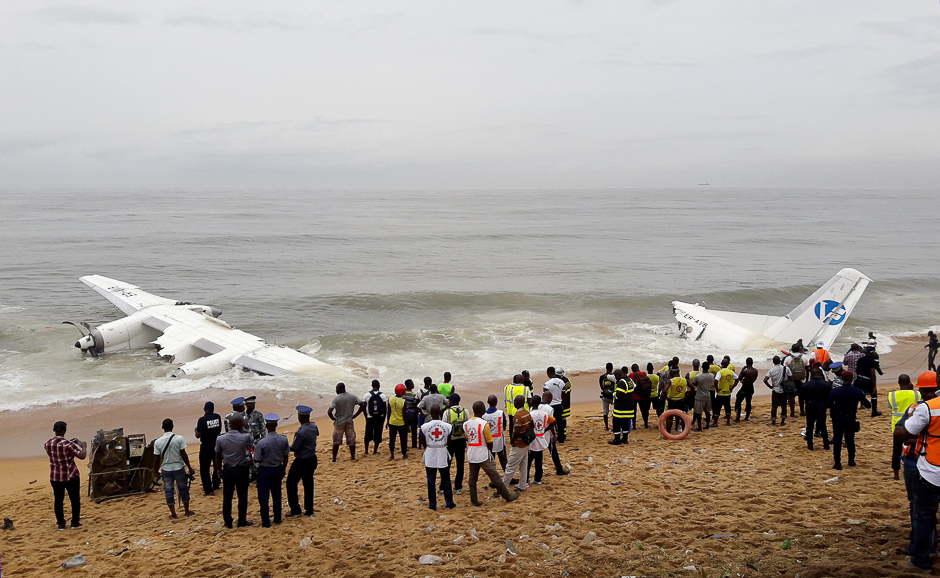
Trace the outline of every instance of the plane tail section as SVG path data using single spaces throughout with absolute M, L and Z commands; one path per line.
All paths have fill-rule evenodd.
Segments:
M 789 323 L 776 324 L 771 333 L 764 333 L 765 336 L 780 342 L 789 343 L 802 339 L 809 350 L 819 341 L 823 341 L 826 349 L 830 348 L 872 279 L 852 268 L 844 268 L 788 314 L 785 318 Z

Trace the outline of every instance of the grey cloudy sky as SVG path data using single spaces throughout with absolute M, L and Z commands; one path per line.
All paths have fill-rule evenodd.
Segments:
M 682 186 L 702 182 L 740 186 L 934 187 L 940 182 L 940 18 L 939 2 L 710 0 L 454 2 L 189 2 L 131 3 L 125 1 L 70 4 L 8 0 L 0 6 L 0 186 L 177 185 L 267 185 L 461 188 Z

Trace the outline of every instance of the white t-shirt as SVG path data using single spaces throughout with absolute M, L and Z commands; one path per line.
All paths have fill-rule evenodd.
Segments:
M 493 453 L 497 453 L 505 449 L 505 444 L 503 424 L 505 413 L 498 409 L 494 412 L 490 412 L 484 413 L 483 419 L 489 423 L 493 444 Z
M 467 459 L 469 463 L 480 463 L 485 462 L 492 458 L 486 443 L 484 431 L 489 429 L 489 424 L 485 419 L 475 417 L 464 423 L 463 428 L 466 435 L 468 444 L 467 449 Z
M 543 391 L 551 392 L 553 398 L 551 402 L 552 405 L 562 404 L 562 391 L 565 385 L 564 381 L 557 377 L 546 381 L 543 387 Z
M 915 409 L 913 413 L 907 420 L 904 425 L 908 433 L 916 435 L 921 433 L 928 428 L 930 420 L 930 409 L 926 403 L 921 403 Z M 940 486 L 940 467 L 933 465 L 926 461 L 926 456 L 919 456 L 917 462 L 917 467 L 920 474 L 926 481 L 936 486 Z
M 187 447 L 184 438 L 180 435 L 170 432 L 166 432 L 154 442 L 154 455 L 162 455 L 161 469 L 165 471 L 177 471 L 182 469 L 186 466 L 181 456 L 181 451 Z
M 779 394 L 784 393 L 782 385 L 786 378 L 791 375 L 789 368 L 781 364 L 780 365 L 776 365 L 767 372 L 766 377 L 768 377 L 773 391 Z
M 364 401 L 366 405 L 365 411 L 363 412 L 368 419 L 374 417 L 369 410 L 369 401 L 372 397 L 373 390 L 370 389 L 365 395 L 360 398 L 360 400 Z M 387 404 L 388 400 L 384 393 L 379 392 L 379 395 L 382 400 L 383 404 Z
M 557 420 L 555 413 L 555 408 L 550 405 L 545 405 L 544 403 L 539 406 L 541 411 L 543 411 L 548 415 Z M 553 435 L 550 431 L 546 431 L 544 437 L 546 441 L 546 445 L 552 443 L 553 439 Z
M 421 426 L 421 430 L 425 437 L 427 448 L 424 453 L 422 461 L 426 467 L 435 468 L 444 468 L 448 466 L 449 454 L 447 448 L 447 439 L 452 431 L 452 426 L 440 420 L 433 420 L 425 423 Z
M 549 423 L 549 413 L 540 408 L 544 407 L 540 405 L 538 409 L 529 411 L 532 419 L 533 426 L 537 437 L 529 444 L 530 451 L 541 451 L 548 449 L 550 441 L 549 436 L 545 433 Z

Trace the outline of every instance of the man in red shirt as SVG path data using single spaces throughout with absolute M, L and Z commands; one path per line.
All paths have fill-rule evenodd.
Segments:
M 75 458 L 85 459 L 88 445 L 84 442 L 65 439 L 67 424 L 63 421 L 57 421 L 54 425 L 53 430 L 56 436 L 46 442 L 44 447 L 50 461 L 50 479 L 54 494 L 54 510 L 59 530 L 65 530 L 64 498 L 67 491 L 71 505 L 71 529 L 81 528 L 80 517 L 81 500 L 80 495 L 80 474 L 75 462 Z

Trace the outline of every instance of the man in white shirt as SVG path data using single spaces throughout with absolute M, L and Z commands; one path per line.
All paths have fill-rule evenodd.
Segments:
M 174 424 L 171 418 L 165 418 L 162 423 L 162 427 L 165 433 L 154 442 L 154 454 L 160 458 L 157 464 L 161 469 L 161 479 L 164 487 L 166 500 L 170 511 L 170 519 L 176 519 L 174 483 L 179 490 L 180 498 L 184 507 L 184 516 L 193 516 L 194 512 L 190 510 L 190 500 L 189 489 L 191 478 L 196 473 L 185 450 L 186 444 L 182 436 L 173 433 Z M 189 476 L 185 472 L 183 467 L 188 468 Z
M 563 476 L 568 474 L 569 472 L 565 470 L 561 463 L 559 454 L 557 448 L 557 437 L 559 419 L 558 417 L 562 411 L 562 406 L 550 405 L 549 401 L 550 397 L 550 392 L 545 392 L 542 396 L 542 403 L 539 408 L 555 419 L 555 423 L 554 428 L 551 433 L 545 433 L 548 440 L 548 448 L 552 460 L 556 470 L 556 475 Z
M 543 386 L 543 392 L 548 392 L 552 394 L 552 398 L 549 405 L 553 408 L 553 416 L 557 423 L 555 429 L 556 432 L 564 432 L 563 401 L 563 391 L 565 386 L 565 382 L 557 376 L 555 367 L 552 366 L 547 368 L 546 372 L 548 379 Z
M 940 469 L 938 457 L 939 446 L 937 437 L 929 434 L 924 437 L 924 442 L 917 460 L 917 472 L 920 478 L 912 484 L 914 497 L 912 518 L 913 532 L 911 558 L 899 564 L 901 568 L 918 571 L 925 574 L 932 574 L 932 556 L 936 551 L 936 539 L 937 513 L 940 506 Z M 921 443 L 917 438 L 936 426 L 935 420 L 940 420 L 940 416 L 931 415 L 938 411 L 937 389 L 919 387 L 923 402 L 918 404 L 910 414 L 905 413 L 897 423 L 894 432 L 894 439 L 908 444 Z
M 542 485 L 543 469 L 543 451 L 549 448 L 549 442 L 554 431 L 555 419 L 547 412 L 540 408 L 541 402 L 540 397 L 534 394 L 530 400 L 530 414 L 535 434 L 535 438 L 529 445 L 529 459 L 527 469 L 527 477 L 529 468 L 534 464 L 535 466 L 535 473 L 534 484 L 538 485 Z
M 781 425 L 784 425 L 787 417 L 787 403 L 788 397 L 784 392 L 783 387 L 783 383 L 790 375 L 790 369 L 782 364 L 779 356 L 773 356 L 774 367 L 767 372 L 763 380 L 764 384 L 772 390 L 771 425 L 776 425 L 777 409 L 781 408 Z
M 477 492 L 477 483 L 481 468 L 488 476 L 497 493 L 509 503 L 519 498 L 519 492 L 510 493 L 497 471 L 491 452 L 493 448 L 493 441 L 488 421 L 483 418 L 485 411 L 485 404 L 481 401 L 475 401 L 472 406 L 474 417 L 463 424 L 463 429 L 467 438 L 467 459 L 469 463 L 469 473 L 468 484 L 470 491 L 472 506 L 481 506 Z
M 446 509 L 456 508 L 453 498 L 450 474 L 448 447 L 452 430 L 451 425 L 441 420 L 442 412 L 440 404 L 435 403 L 429 407 L 430 419 L 421 426 L 422 434 L 419 439 L 419 444 L 426 449 L 421 459 L 426 469 L 429 509 L 437 510 L 436 487 L 436 479 L 439 472 L 441 479 L 441 486 L 445 499 Z

